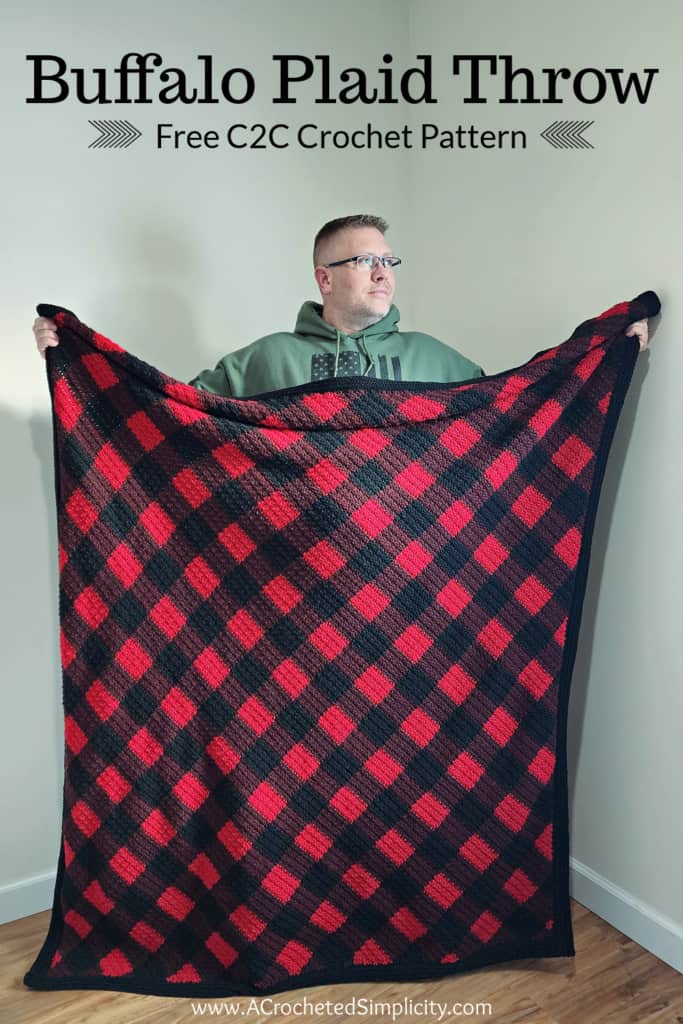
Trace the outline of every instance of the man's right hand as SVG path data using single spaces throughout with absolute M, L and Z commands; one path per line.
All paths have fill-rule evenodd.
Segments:
M 33 327 L 33 331 L 37 347 L 43 359 L 46 359 L 45 351 L 48 346 L 54 346 L 58 345 L 57 325 L 54 320 L 46 317 L 37 317 L 34 322 Z

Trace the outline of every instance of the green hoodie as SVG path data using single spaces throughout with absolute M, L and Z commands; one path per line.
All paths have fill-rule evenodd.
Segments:
M 347 335 L 322 318 L 322 305 L 306 300 L 299 311 L 294 331 L 270 334 L 224 356 L 213 370 L 204 370 L 188 382 L 198 388 L 226 396 L 247 397 L 327 378 L 345 376 L 363 376 L 394 380 L 436 382 L 454 382 L 484 375 L 482 368 L 450 346 L 425 333 L 398 331 L 399 311 L 394 304 L 383 318 L 363 330 Z

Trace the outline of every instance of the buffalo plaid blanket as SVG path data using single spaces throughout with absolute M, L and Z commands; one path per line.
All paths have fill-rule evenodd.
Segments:
M 651 290 L 581 323 L 568 339 L 503 372 L 458 383 L 398 382 L 357 376 L 323 380 L 240 399 L 203 393 L 142 361 L 59 306 L 36 307 L 58 323 L 60 344 L 46 353 L 53 422 L 65 748 L 62 833 L 49 932 L 23 982 L 34 989 L 107 989 L 169 996 L 260 994 L 325 983 L 432 978 L 511 960 L 574 956 L 568 879 L 567 708 L 596 513 L 605 464 L 640 347 L 625 327 L 660 310 Z

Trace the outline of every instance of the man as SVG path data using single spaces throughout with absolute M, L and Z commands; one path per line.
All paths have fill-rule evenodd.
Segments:
M 393 303 L 396 270 L 400 263 L 385 239 L 388 224 L 380 217 L 362 214 L 337 218 L 326 223 L 316 234 L 313 252 L 314 275 L 323 303 L 307 301 L 301 306 L 293 332 L 280 332 L 265 336 L 222 357 L 213 370 L 205 369 L 189 382 L 197 388 L 226 396 L 247 397 L 328 377 L 361 376 L 394 380 L 452 382 L 485 375 L 482 367 L 443 342 L 422 332 L 399 332 L 399 311 Z M 39 316 L 32 325 L 37 345 L 44 359 L 45 347 L 58 344 L 55 321 Z M 641 350 L 648 346 L 647 320 L 631 324 L 626 333 L 638 335 Z
M 280 332 L 263 337 L 221 359 L 213 370 L 204 370 L 190 383 L 217 393 L 246 396 L 331 377 L 358 376 L 396 380 L 454 381 L 483 375 L 482 367 L 428 334 L 398 331 L 399 311 L 393 303 L 399 261 L 384 237 L 388 226 L 382 218 L 369 215 L 353 215 L 329 221 L 317 232 L 313 249 L 314 276 L 323 302 L 303 302 L 293 332 Z

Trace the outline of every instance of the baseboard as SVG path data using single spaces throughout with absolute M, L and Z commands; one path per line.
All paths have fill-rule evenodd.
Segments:
M 52 908 L 56 875 L 55 871 L 32 877 L 16 883 L 0 887 L 0 924 L 5 924 Z
M 679 972 L 683 974 L 683 929 L 680 925 L 612 883 L 575 858 L 570 857 L 570 888 L 572 897 Z M 0 925 L 51 909 L 57 872 L 49 872 L 11 885 L 0 887 Z
M 570 889 L 572 898 L 612 925 L 637 943 L 681 973 L 683 973 L 683 927 L 650 906 L 639 901 L 628 892 L 615 885 L 576 859 L 570 856 Z

